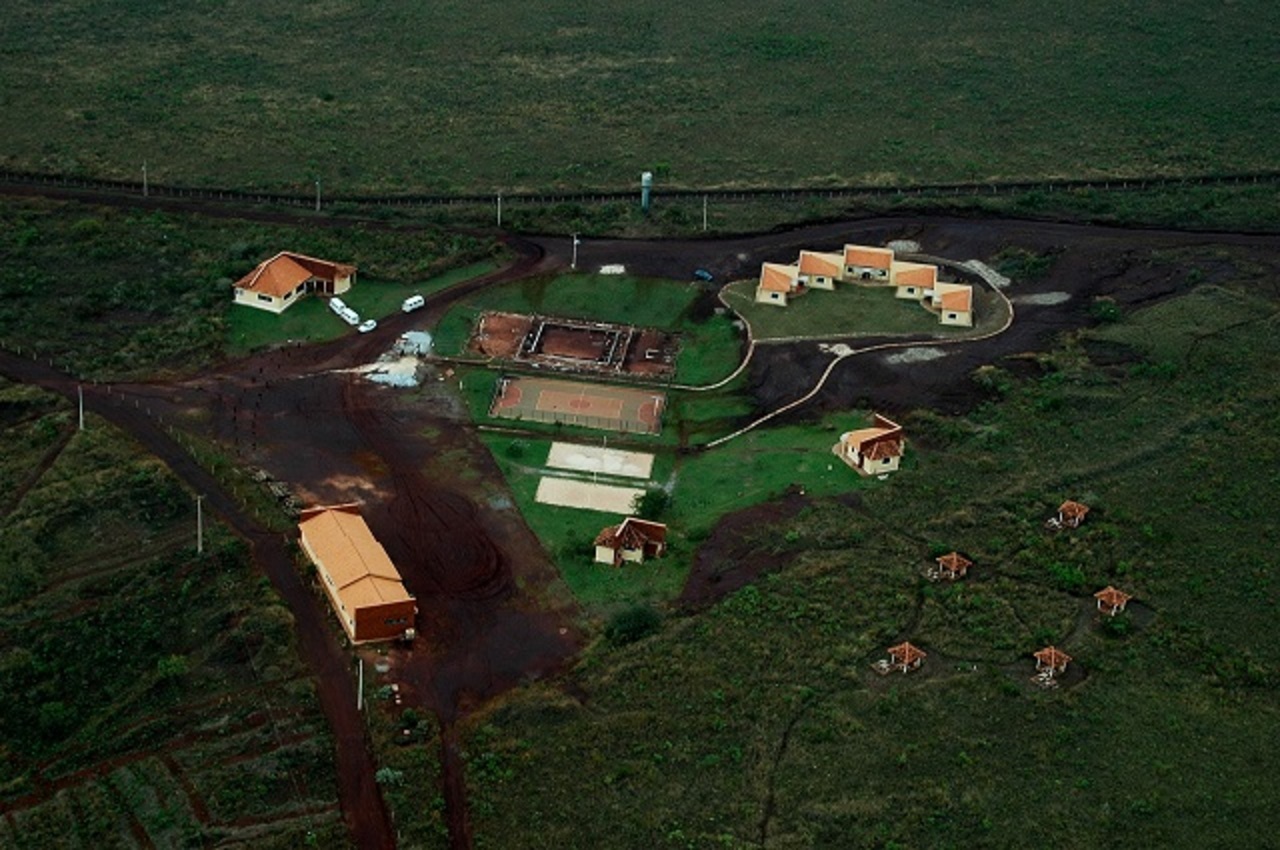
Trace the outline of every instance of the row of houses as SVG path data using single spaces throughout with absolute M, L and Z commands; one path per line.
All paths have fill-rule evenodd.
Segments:
M 940 324 L 969 327 L 973 325 L 973 291 L 970 285 L 939 281 L 937 265 L 896 260 L 893 249 L 849 244 L 840 253 L 803 250 L 794 264 L 763 263 L 755 299 L 759 303 L 785 307 L 792 298 L 812 290 L 834 290 L 837 283 L 877 284 L 894 287 L 896 297 L 916 301 L 939 316 Z

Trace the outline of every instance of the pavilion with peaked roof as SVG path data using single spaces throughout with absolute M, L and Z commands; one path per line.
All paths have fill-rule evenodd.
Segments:
M 904 642 L 887 649 L 891 668 L 906 673 L 920 667 L 928 654 L 909 642 Z
M 1078 528 L 1090 510 L 1088 506 L 1082 503 L 1071 500 L 1067 500 L 1059 507 L 1056 519 L 1059 527 L 1072 528 Z
M 937 576 L 947 580 L 955 580 L 965 577 L 970 566 L 974 563 L 957 552 L 953 551 L 936 559 L 938 565 Z
M 1050 676 L 1064 672 L 1067 666 L 1072 659 L 1068 654 L 1051 645 L 1037 651 L 1033 654 L 1036 661 L 1036 669 L 1045 672 Z
M 1094 594 L 1097 601 L 1097 607 L 1099 611 L 1108 616 L 1114 617 L 1117 613 L 1124 611 L 1127 604 L 1132 598 L 1132 596 L 1110 585 Z

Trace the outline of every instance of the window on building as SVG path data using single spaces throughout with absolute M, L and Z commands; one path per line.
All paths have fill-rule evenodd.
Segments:
M 256 298 L 260 301 L 269 303 L 273 301 L 273 299 L 271 295 L 258 294 Z
M 954 320 L 958 318 L 957 314 L 955 313 L 948 313 L 948 318 Z

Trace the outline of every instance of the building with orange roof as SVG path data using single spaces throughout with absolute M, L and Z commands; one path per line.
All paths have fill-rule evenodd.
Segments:
M 309 293 L 336 295 L 344 293 L 350 289 L 356 272 L 355 266 L 315 258 L 293 252 L 283 251 L 264 261 L 233 285 L 233 302 L 279 314 Z
M 399 573 L 360 515 L 358 503 L 312 508 L 301 512 L 299 526 L 301 547 L 315 566 L 322 586 L 348 637 L 355 644 L 396 638 L 413 632 L 417 611 L 416 600 L 404 587 Z
M 926 302 L 926 306 L 938 313 L 940 323 L 944 325 L 973 327 L 973 289 L 969 285 L 939 282 L 935 284 L 933 292 Z
M 759 303 L 766 303 L 786 307 L 789 297 L 802 291 L 802 286 L 799 281 L 799 270 L 797 265 L 786 265 L 774 263 L 763 263 L 755 301 Z
M 850 244 L 846 244 L 843 251 L 844 274 L 841 279 L 848 281 L 856 280 L 890 282 L 890 269 L 895 255 L 892 249 Z
M 899 298 L 915 300 L 919 301 L 932 293 L 937 282 L 937 269 L 935 265 L 894 260 L 890 268 L 890 282 L 895 286 L 895 295 Z
M 843 275 L 843 254 L 801 250 L 797 267 L 798 271 L 797 280 L 803 286 L 815 289 L 834 290 L 836 281 Z
M 872 427 L 854 430 L 842 434 L 838 443 L 833 447 L 833 451 L 842 461 L 863 475 L 874 475 L 885 474 L 898 470 L 905 445 L 905 440 L 901 426 L 881 415 L 875 413 Z
M 1132 596 L 1109 585 L 1103 589 L 1094 594 L 1097 601 L 1097 607 L 1099 611 L 1108 616 L 1114 617 L 1117 613 L 1124 611 L 1128 601 L 1132 600 Z
M 907 641 L 887 649 L 890 660 L 890 667 L 905 673 L 920 667 L 928 654 Z
M 1067 500 L 1059 507 L 1056 519 L 1059 527 L 1072 528 L 1078 528 L 1091 509 L 1086 505 L 1072 500 Z
M 1045 672 L 1050 676 L 1064 672 L 1072 658 L 1064 652 L 1051 645 L 1038 651 L 1033 654 L 1036 661 L 1036 669 Z
M 966 576 L 968 570 L 974 562 L 954 551 L 936 559 L 938 566 L 938 577 L 950 580 L 957 580 Z
M 624 562 L 641 563 L 647 558 L 660 558 L 664 552 L 668 529 L 665 524 L 628 516 L 618 525 L 604 528 L 595 539 L 595 561 L 620 566 Z

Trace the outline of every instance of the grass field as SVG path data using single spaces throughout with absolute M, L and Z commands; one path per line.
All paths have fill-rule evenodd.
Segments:
M 357 332 L 328 309 L 327 301 L 319 298 L 305 298 L 280 315 L 246 307 L 235 307 L 229 311 L 227 321 L 227 351 L 233 356 L 287 342 L 320 342 Z M 455 269 L 420 282 L 396 282 L 359 278 L 350 291 L 342 296 L 343 300 L 363 318 L 381 319 L 399 312 L 404 299 L 414 294 L 427 295 L 459 282 L 488 273 L 498 266 L 493 260 L 485 260 Z
M 230 346 L 249 343 L 250 327 L 243 341 L 229 337 L 229 323 L 242 320 L 233 314 L 250 311 L 231 305 L 231 284 L 263 259 L 284 248 L 356 263 L 362 275 L 391 288 L 384 291 L 376 285 L 353 300 L 369 299 L 368 309 L 381 310 L 406 286 L 430 282 L 449 268 L 493 257 L 492 242 L 430 228 L 406 234 L 366 228 L 309 228 L 213 219 L 195 215 L 117 210 L 77 204 L 2 200 L 0 204 L 0 253 L 5 256 L 5 273 L 0 278 L 0 343 L 56 359 L 59 366 L 88 377 L 135 377 L 176 370 L 194 370 L 223 358 Z
M 677 359 L 676 380 L 686 383 L 709 383 L 728 375 L 740 362 L 742 345 L 739 331 L 727 317 L 713 315 L 711 293 L 697 286 L 665 280 L 609 275 L 572 274 L 531 279 L 487 289 L 446 313 L 436 329 L 435 349 L 442 354 L 461 354 L 480 313 L 493 310 L 607 322 L 655 328 L 681 333 L 681 352 Z
M 1280 72 L 1270 60 L 1268 33 L 1280 27 L 1275 5 L 1258 1 L 1213 6 L 1182 0 L 1154 6 L 1128 1 L 1083 7 L 1007 0 L 977 8 L 939 2 L 849 10 L 830 0 L 781 9 L 765 0 L 748 0 L 727 11 L 706 2 L 582 5 L 562 0 L 538 7 L 445 2 L 391 7 L 358 1 L 290 7 L 235 2 L 213 15 L 199 6 L 175 7 L 161 15 L 139 0 L 103 6 L 61 0 L 16 5 L 1 36 L 5 165 L 139 178 L 145 160 L 152 180 L 310 189 L 318 177 L 329 194 L 354 189 L 508 189 L 554 186 L 633 186 L 643 168 L 655 169 L 661 185 L 721 185 L 967 179 L 1088 174 L 1169 173 L 1275 167 L 1269 146 L 1280 102 Z
M 1276 761 L 1280 648 L 1270 635 L 1280 592 L 1270 568 L 1275 543 L 1270 491 L 1280 448 L 1276 301 L 1255 284 L 1204 287 L 1070 339 L 1045 359 L 1040 374 L 988 381 L 1000 394 L 964 418 L 912 415 L 913 469 L 861 492 L 857 505 L 820 499 L 781 529 L 800 544 L 783 554 L 787 567 L 700 615 L 669 619 L 659 634 L 626 648 L 598 648 L 573 676 L 571 696 L 552 685 L 532 685 L 477 723 L 470 746 L 497 767 L 473 782 L 479 846 L 572 847 L 734 847 L 1103 846 L 1118 837 L 1160 847 L 1250 846 L 1279 827 L 1267 766 Z M 1053 693 L 1030 687 L 1031 651 L 1050 641 L 1066 649 L 1087 678 Z M 881 679 L 867 669 L 890 641 L 917 640 L 931 655 L 922 674 Z M 956 547 L 977 561 L 969 580 L 956 586 L 929 585 L 919 575 L 932 556 Z M 1109 582 L 1136 594 L 1139 605 L 1106 629 L 1095 619 L 1090 593 Z M 1066 496 L 1095 507 L 1080 531 L 1052 535 L 1041 524 Z M 567 775 L 574 776 L 574 795 L 557 790 Z M 690 476 L 713 486 L 712 473 Z
M 310 832 L 322 846 L 346 846 L 345 830 L 338 815 L 331 739 L 311 685 L 293 647 L 292 619 L 263 578 L 253 573 L 248 551 L 216 522 L 208 522 L 205 556 L 194 552 L 194 500 L 165 469 L 107 424 L 91 415 L 84 432 L 76 431 L 65 401 L 0 381 L 0 436 L 5 442 L 6 501 L 0 505 L 0 693 L 6 694 L 0 728 L 0 848 L 64 847 L 68 836 L 92 846 L 136 846 L 140 835 L 155 846 L 199 846 L 248 840 L 261 847 L 301 847 Z

